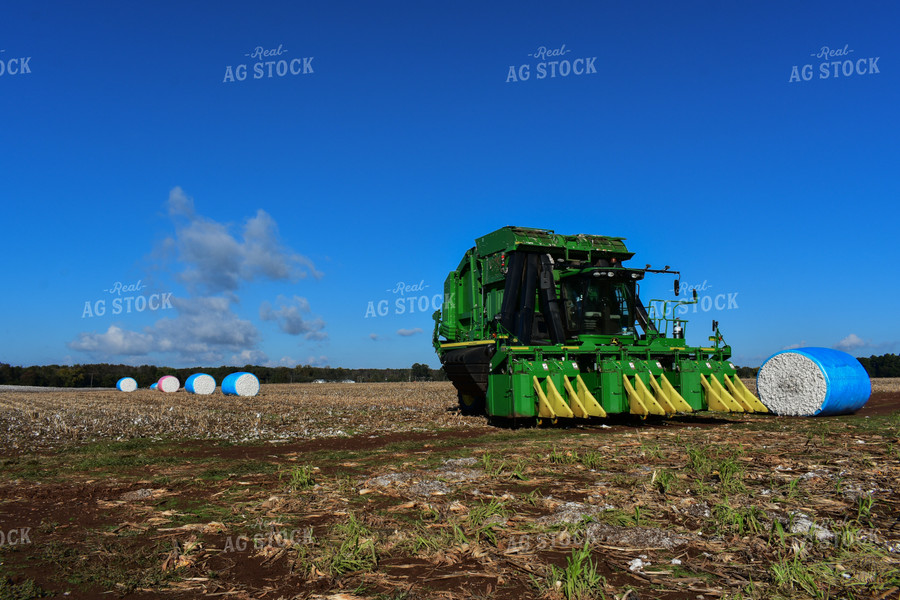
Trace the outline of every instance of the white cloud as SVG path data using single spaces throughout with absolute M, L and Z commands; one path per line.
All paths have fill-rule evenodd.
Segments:
M 246 220 L 241 231 L 240 239 L 233 234 L 229 225 L 196 214 L 193 201 L 179 186 L 171 190 L 167 206 L 168 212 L 176 224 L 175 235 L 161 242 L 158 252 L 160 256 L 174 256 L 174 260 L 183 266 L 176 277 L 194 293 L 217 293 L 236 290 L 244 283 L 258 279 L 296 281 L 310 275 L 317 279 L 323 277 L 311 260 L 282 245 L 275 220 L 262 209 L 257 210 L 256 215 Z
M 161 355 L 171 364 L 221 364 L 228 359 L 233 364 L 266 364 L 269 358 L 259 348 L 261 336 L 255 323 L 237 316 L 232 307 L 240 302 L 239 291 L 248 283 L 256 280 L 293 281 L 310 276 L 317 278 L 322 276 L 310 259 L 284 246 L 280 240 L 276 222 L 267 212 L 258 209 L 235 234 L 232 226 L 197 214 L 193 200 L 178 186 L 170 191 L 166 209 L 175 226 L 175 232 L 159 244 L 151 256 L 150 273 L 172 271 L 176 279 L 185 285 L 190 297 L 172 298 L 174 316 L 166 316 L 140 331 L 127 330 L 120 325 L 111 325 L 106 332 L 81 332 L 67 346 L 91 356 L 93 360 L 121 360 L 135 356 Z M 310 340 L 326 340 L 325 323 L 321 318 L 309 316 L 310 308 L 307 300 L 298 296 L 290 300 L 279 295 L 275 309 L 267 302 L 260 309 L 260 318 L 277 322 L 281 330 L 293 335 L 303 335 Z
M 304 298 L 295 295 L 291 300 L 280 294 L 276 300 L 279 307 L 275 310 L 267 300 L 260 305 L 260 318 L 265 321 L 274 321 L 282 331 L 290 335 L 299 335 L 303 334 L 306 339 L 313 340 L 322 340 L 327 338 L 327 333 L 323 331 L 326 324 L 320 317 L 309 319 L 304 317 L 304 313 L 310 313 L 310 303 Z
M 176 277 L 192 291 L 218 292 L 238 289 L 241 279 L 242 250 L 241 245 L 227 230 L 223 224 L 203 219 L 194 219 L 189 226 L 178 230 L 172 243 L 177 249 L 179 262 L 185 265 L 183 269 Z
M 268 362 L 268 356 L 263 352 L 259 350 L 245 350 L 232 356 L 229 363 L 234 366 L 253 365 L 261 365 Z
M 317 270 L 310 259 L 292 252 L 280 244 L 277 224 L 269 214 L 260 209 L 255 216 L 247 221 L 244 228 L 244 256 L 243 273 L 245 278 L 250 279 L 259 276 L 274 280 L 292 280 L 301 279 L 311 275 L 317 279 L 322 277 L 322 273 Z
M 800 341 L 802 342 L 798 343 L 790 344 L 786 346 L 782 347 L 781 351 L 782 350 L 791 350 L 805 347 L 809 346 L 805 339 Z
M 259 332 L 252 322 L 238 317 L 231 309 L 231 303 L 228 299 L 220 297 L 201 297 L 199 298 L 173 298 L 172 302 L 179 315 L 173 319 L 160 319 L 152 328 L 158 350 L 162 352 L 172 352 L 187 360 L 196 356 L 207 362 L 221 359 L 223 352 L 235 352 L 255 348 L 260 340 Z
M 869 345 L 868 343 L 855 334 L 851 333 L 836 344 L 834 348 L 848 353 L 858 349 Z
M 260 339 L 259 332 L 251 322 L 240 318 L 232 312 L 230 300 L 222 297 L 202 297 L 198 298 L 172 298 L 172 304 L 178 315 L 173 318 L 162 318 L 142 332 L 129 331 L 112 324 L 104 334 L 90 333 L 80 333 L 76 339 L 68 344 L 70 348 L 84 352 L 97 359 L 108 359 L 117 355 L 135 356 L 156 353 L 172 355 L 179 363 L 200 364 L 213 364 L 223 361 L 228 352 L 237 353 L 232 356 L 232 364 L 262 363 L 257 360 L 242 362 L 241 355 L 250 352 L 259 352 L 256 348 Z M 255 354 L 253 358 L 258 359 L 260 354 Z
M 187 196 L 179 185 L 170 191 L 167 207 L 170 216 L 184 216 L 190 218 L 194 216 L 194 205 L 193 198 Z
M 292 358 L 288 356 L 284 356 L 276 363 L 270 362 L 268 366 L 285 366 L 291 368 L 293 368 L 299 364 L 299 360 Z
M 422 333 L 424 331 L 420 328 L 414 328 L 412 329 L 400 329 L 396 332 L 398 335 L 406 337 Z
M 105 333 L 89 333 L 85 332 L 79 333 L 77 338 L 66 345 L 71 349 L 81 351 L 96 357 L 108 357 L 116 355 L 139 356 L 145 355 L 152 351 L 154 345 L 152 336 L 122 329 L 115 325 L 110 325 Z
M 321 367 L 328 366 L 328 358 L 324 355 L 317 356 L 308 356 L 306 359 L 305 364 L 311 366 L 317 366 Z

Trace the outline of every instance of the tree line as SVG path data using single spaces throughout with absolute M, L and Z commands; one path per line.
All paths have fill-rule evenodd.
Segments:
M 122 377 L 133 377 L 140 387 L 147 387 L 165 375 L 176 376 L 183 384 L 190 375 L 200 372 L 210 375 L 219 383 L 229 374 L 239 371 L 252 372 L 263 384 L 274 383 L 307 383 L 319 380 L 329 381 L 381 382 L 432 381 L 447 380 L 442 369 L 431 369 L 427 364 L 415 363 L 409 368 L 383 369 L 352 369 L 298 365 L 294 368 L 247 365 L 240 367 L 228 366 L 184 368 L 159 367 L 154 365 L 135 366 L 107 363 L 67 365 L 15 366 L 0 362 L 0 385 L 17 385 L 84 388 L 97 387 L 114 387 Z
M 900 355 L 894 354 L 885 354 L 880 356 L 858 357 L 857 359 L 865 369 L 871 378 L 879 378 L 900 377 Z M 737 372 L 738 376 L 744 378 L 751 378 L 757 376 L 759 368 L 743 367 L 738 367 Z
M 900 355 L 894 354 L 886 354 L 878 356 L 871 356 L 867 358 L 862 357 L 858 359 L 868 373 L 870 377 L 876 378 L 885 377 L 900 377 Z
M 114 387 L 121 377 L 133 377 L 140 387 L 147 387 L 165 375 L 173 375 L 183 383 L 191 374 L 202 372 L 211 375 L 219 382 L 230 373 L 241 371 L 253 372 L 262 383 L 308 383 L 320 380 L 329 381 L 382 382 L 430 381 L 443 381 L 447 379 L 443 369 L 432 369 L 427 364 L 415 363 L 409 368 L 383 369 L 350 369 L 339 367 L 319 367 L 307 365 L 298 365 L 292 368 L 248 365 L 241 367 L 228 366 L 184 368 L 159 367 L 154 365 L 135 366 L 107 363 L 67 365 L 17 366 L 0 362 L 0 385 L 19 385 L 61 387 Z M 859 361 L 871 377 L 900 377 L 900 354 L 885 354 L 880 356 L 860 357 Z M 738 367 L 737 372 L 741 378 L 755 378 L 760 368 Z

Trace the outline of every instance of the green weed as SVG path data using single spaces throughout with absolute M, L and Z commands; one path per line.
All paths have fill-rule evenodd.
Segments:
M 864 523 L 870 526 L 872 525 L 872 511 L 876 502 L 873 497 L 869 495 L 862 495 L 857 498 L 856 510 L 857 509 L 856 523 Z
M 754 506 L 735 508 L 725 501 L 713 507 L 713 512 L 718 530 L 743 536 L 750 534 L 759 534 L 764 530 L 763 519 L 765 515 L 764 511 Z
M 543 593 L 552 593 L 559 594 L 567 600 L 606 599 L 605 589 L 606 580 L 599 572 L 599 567 L 592 557 L 587 541 L 582 548 L 573 550 L 567 558 L 567 564 L 564 569 L 551 565 L 550 572 L 543 581 L 532 576 L 532 584 Z
M 511 479 L 524 480 L 529 479 L 524 472 L 528 465 L 526 459 L 520 459 L 514 463 L 501 459 L 494 458 L 490 453 L 486 453 L 481 456 L 481 461 L 482 467 L 486 474 L 493 477 L 498 477 L 504 474 Z
M 792 595 L 801 590 L 813 598 L 826 598 L 825 594 L 819 589 L 818 581 L 822 580 L 823 571 L 829 568 L 824 565 L 809 565 L 795 555 L 791 560 L 784 558 L 770 566 L 770 571 L 774 583 L 777 588 Z
M 340 545 L 330 558 L 328 565 L 332 574 L 338 576 L 351 572 L 366 571 L 372 570 L 377 563 L 377 558 L 374 537 L 365 525 L 358 521 L 355 516 L 351 513 L 347 522 L 333 526 L 333 531 L 340 541 Z
M 688 457 L 688 467 L 698 477 L 702 479 L 714 475 L 718 476 L 722 491 L 730 493 L 736 493 L 746 491 L 743 481 L 745 466 L 737 459 L 741 454 L 741 450 L 730 446 L 719 446 L 714 450 L 705 446 L 690 445 L 686 450 Z
M 658 443 L 646 442 L 641 442 L 641 452 L 645 457 L 658 459 L 663 457 L 663 454 Z
M 573 464 L 579 461 L 580 457 L 576 450 L 572 450 L 560 451 L 554 446 L 548 458 L 550 463 L 559 464 Z
M 483 537 L 495 545 L 497 541 L 493 528 L 501 522 L 505 522 L 510 513 L 503 502 L 493 499 L 489 503 L 482 502 L 470 509 L 467 520 L 469 527 L 474 533 L 477 540 Z
M 313 476 L 314 469 L 311 465 L 293 466 L 288 472 L 279 472 L 279 480 L 286 479 L 289 489 L 293 491 L 307 489 L 315 485 L 315 480 Z
M 54 595 L 45 591 L 36 583 L 32 579 L 28 579 L 19 583 L 12 583 L 7 577 L 0 575 L 0 599 L 7 600 L 29 600 L 33 598 L 40 598 Z
M 660 471 L 655 472 L 652 481 L 653 485 L 660 493 L 665 494 L 673 487 L 676 482 L 676 478 L 673 472 L 664 469 Z
M 586 467 L 590 469 L 598 469 L 605 463 L 603 455 L 598 452 L 593 451 L 589 451 L 580 456 L 580 462 Z

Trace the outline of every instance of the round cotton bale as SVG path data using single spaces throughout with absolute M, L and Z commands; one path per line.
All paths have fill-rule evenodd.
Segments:
M 150 388 L 152 390 L 157 390 L 158 386 L 158 382 L 156 382 L 152 384 L 151 383 Z
M 260 387 L 259 381 L 257 377 L 251 373 L 245 372 L 237 372 L 229 375 L 224 378 L 222 384 L 222 392 L 227 395 L 250 396 L 254 396 L 258 394 Z
M 212 376 L 202 373 L 197 373 L 189 376 L 185 383 L 185 390 L 193 394 L 208 395 L 213 393 L 216 388 L 216 381 Z
M 169 393 L 176 392 L 180 387 L 180 381 L 176 377 L 167 375 L 162 377 L 161 377 L 157 383 L 157 389 L 164 392 Z
M 769 410 L 777 415 L 796 416 L 823 416 L 850 413 L 862 407 L 871 396 L 871 384 L 868 374 L 856 358 L 846 353 L 828 348 L 811 347 L 782 351 L 771 356 L 760 368 L 757 379 L 757 387 L 760 399 Z
M 138 389 L 138 385 L 136 380 L 130 377 L 124 377 L 119 379 L 116 386 L 119 391 L 128 392 L 132 392 Z

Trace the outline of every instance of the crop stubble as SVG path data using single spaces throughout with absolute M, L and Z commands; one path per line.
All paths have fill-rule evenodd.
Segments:
M 700 414 L 655 421 L 613 419 L 609 426 L 508 430 L 487 427 L 483 419 L 457 415 L 453 390 L 447 383 L 266 385 L 255 398 L 177 394 L 74 391 L 43 393 L 0 392 L 0 420 L 4 449 L 0 529 L 31 527 L 31 545 L 0 548 L 0 594 L 29 584 L 81 598 L 107 590 L 147 598 L 164 589 L 170 598 L 222 593 L 233 597 L 330 597 L 339 592 L 362 598 L 561 598 L 570 587 L 564 567 L 585 543 L 600 579 L 590 593 L 595 597 L 673 598 L 720 597 L 821 597 L 888 598 L 900 596 L 898 504 L 895 487 L 900 468 L 898 380 L 874 381 L 879 410 L 852 416 L 812 419 Z M 104 556 L 126 550 L 138 558 L 119 572 Z M 73 573 L 90 573 L 73 585 Z

